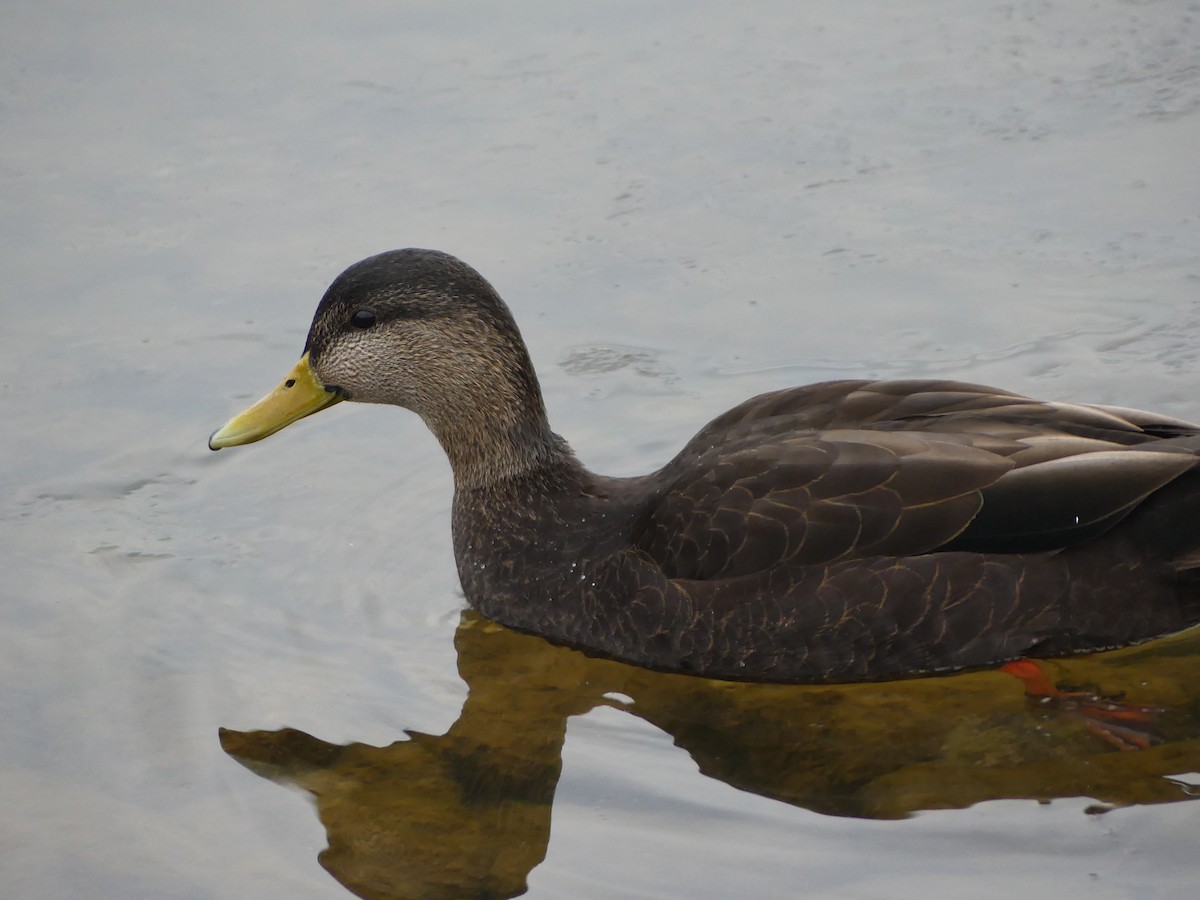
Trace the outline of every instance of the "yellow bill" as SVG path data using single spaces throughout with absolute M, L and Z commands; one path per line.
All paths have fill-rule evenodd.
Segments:
M 307 351 L 281 384 L 272 392 L 244 411 L 230 419 L 227 423 L 210 436 L 209 448 L 214 450 L 258 441 L 302 418 L 341 401 L 341 394 L 326 388 L 313 371 Z

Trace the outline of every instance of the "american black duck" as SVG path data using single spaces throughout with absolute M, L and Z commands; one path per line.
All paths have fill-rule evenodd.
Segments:
M 1119 647 L 1176 631 L 1200 621 L 1200 425 L 1135 410 L 1036 401 L 1010 392 L 954 381 L 838 381 L 760 394 L 712 420 L 663 468 L 644 477 L 610 478 L 589 472 L 550 428 L 533 366 L 510 311 L 487 281 L 466 264 L 444 253 L 408 248 L 354 263 L 333 282 L 317 308 L 301 360 L 280 387 L 211 435 L 211 449 L 250 443 L 343 399 L 400 405 L 419 413 L 445 449 L 455 477 L 452 529 L 459 576 L 469 604 L 502 625 L 649 668 L 741 680 L 810 682 L 882 679 L 989 666 L 1022 657 L 1064 656 Z

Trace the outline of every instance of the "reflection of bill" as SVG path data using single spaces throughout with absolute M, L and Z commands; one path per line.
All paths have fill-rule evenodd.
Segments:
M 1200 769 L 1200 631 L 1105 655 L 1053 665 L 1055 680 L 1128 695 L 1163 708 L 1158 745 L 1126 754 L 1097 739 L 1075 715 L 1061 715 L 1025 698 L 1016 681 L 996 671 L 878 684 L 826 686 L 748 685 L 663 674 L 583 655 L 495 625 L 468 610 L 456 634 L 459 669 L 470 690 L 458 720 L 442 737 L 416 733 L 387 747 L 328 744 L 292 728 L 274 732 L 221 732 L 222 747 L 237 760 L 269 780 L 299 785 L 313 795 L 330 841 L 320 861 L 345 886 L 363 898 L 512 897 L 524 892 L 527 874 L 545 857 L 567 720 L 599 705 L 618 706 L 664 730 L 695 759 L 702 773 L 740 789 L 831 815 L 894 819 L 922 809 L 961 808 L 988 799 L 1087 796 L 1099 802 L 1092 808 L 1194 799 L 1193 789 L 1167 776 Z M 630 700 L 610 700 L 615 691 Z

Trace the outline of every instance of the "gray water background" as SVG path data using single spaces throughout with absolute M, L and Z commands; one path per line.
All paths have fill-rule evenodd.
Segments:
M 11 2 L 0 37 L 0 417 L 0 546 L 5 564 L 0 595 L 0 867 L 9 896 L 52 898 L 345 897 L 315 861 L 325 835 L 303 800 L 253 776 L 219 751 L 215 728 L 303 727 L 329 741 L 391 743 L 408 727 L 437 734 L 453 721 L 463 696 L 451 641 L 461 605 L 448 539 L 449 471 L 435 443 L 411 414 L 345 405 L 246 452 L 209 454 L 207 432 L 280 379 L 298 355 L 315 301 L 344 265 L 376 251 L 410 245 L 447 249 L 478 267 L 511 303 L 543 379 L 553 423 L 594 469 L 623 475 L 657 467 L 708 417 L 758 391 L 833 377 L 931 375 L 966 378 L 1056 398 L 1140 406 L 1200 419 L 1195 362 L 1200 323 L 1200 10 L 1189 2 L 839 3 L 359 3 L 76 4 Z M 1084 801 L 1003 801 L 891 823 L 833 819 L 746 794 L 703 776 L 666 735 L 612 709 L 571 720 L 547 860 L 531 876 L 529 897 L 1193 896 L 1198 815 L 1192 803 L 1083 816 Z

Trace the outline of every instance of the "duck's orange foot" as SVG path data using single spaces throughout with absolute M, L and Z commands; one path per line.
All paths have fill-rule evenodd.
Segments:
M 1026 658 L 1004 664 L 999 668 L 1024 682 L 1026 696 L 1044 708 L 1049 708 L 1078 720 L 1094 734 L 1118 749 L 1129 750 L 1145 749 L 1162 741 L 1152 730 L 1163 710 L 1158 707 L 1125 703 L 1122 695 L 1106 696 L 1094 691 L 1054 685 L 1036 663 Z

